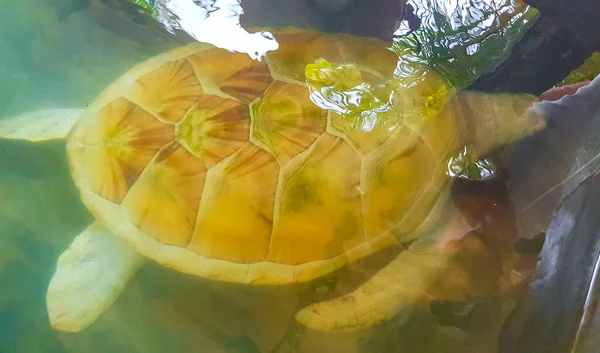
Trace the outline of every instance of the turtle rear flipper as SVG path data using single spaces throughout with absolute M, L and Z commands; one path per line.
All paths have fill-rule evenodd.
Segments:
M 84 110 L 82 109 L 73 108 L 71 109 L 47 109 L 34 111 L 7 118 L 0 118 L 0 139 L 19 139 L 28 140 L 34 142 L 66 138 L 69 132 L 77 120 Z
M 462 238 L 472 230 L 453 204 L 446 204 L 443 214 L 444 222 L 427 230 L 406 250 L 401 252 L 392 261 L 353 291 L 342 296 L 310 305 L 300 310 L 296 315 L 296 319 L 305 326 L 314 330 L 330 332 L 354 332 L 371 328 L 376 325 L 391 319 L 403 310 L 425 305 L 434 297 L 432 289 L 453 268 L 455 260 L 451 251 L 444 250 L 446 242 Z M 432 233 L 428 237 L 424 233 Z
M 142 264 L 144 258 L 112 234 L 101 223 L 95 222 L 78 235 L 68 249 L 59 257 L 56 271 L 49 285 L 47 297 L 47 304 L 50 322 L 53 327 L 67 332 L 77 332 L 86 328 L 105 312 L 117 299 L 129 280 Z

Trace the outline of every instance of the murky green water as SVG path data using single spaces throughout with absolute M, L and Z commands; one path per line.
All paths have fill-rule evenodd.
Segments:
M 308 352 L 370 352 L 498 352 L 500 330 L 523 292 L 519 279 L 507 286 L 499 280 L 499 271 L 524 276 L 532 271 L 538 247 L 528 253 L 515 247 L 516 225 L 502 179 L 479 183 L 458 180 L 453 194 L 457 205 L 472 222 L 484 222 L 482 228 L 452 249 L 457 253 L 446 275 L 433 285 L 429 294 L 433 299 L 425 305 L 409 307 L 374 328 L 352 333 L 326 333 L 307 330 L 294 320 L 295 313 L 308 304 L 350 292 L 390 261 L 400 250 L 391 248 L 324 278 L 300 285 L 265 287 L 222 283 L 184 274 L 150 263 L 141 269 L 130 282 L 116 303 L 89 328 L 79 333 L 64 333 L 51 327 L 44 298 L 59 255 L 94 218 L 84 206 L 69 173 L 64 140 L 31 143 L 27 141 L 0 139 L 0 353 L 116 352 Z M 47 108 L 84 108 L 107 86 L 131 67 L 149 57 L 195 40 L 179 29 L 170 34 L 161 23 L 126 0 L 22 0 L 1 3 L 0 36 L 0 118 Z M 399 56 L 400 72 L 411 62 L 433 65 L 454 87 L 462 88 L 506 54 L 506 46 L 513 42 L 534 11 L 519 3 L 479 1 L 410 1 L 414 15 L 399 25 L 392 47 Z M 392 33 L 381 22 L 392 9 L 357 6 L 345 23 L 336 13 L 315 12 L 318 6 L 290 0 L 289 4 L 259 0 L 241 4 L 246 14 L 241 23 L 247 28 L 285 25 L 311 27 L 330 32 L 343 31 L 392 39 Z M 238 10 L 234 1 L 214 5 L 226 24 Z M 462 301 L 443 294 L 463 285 L 469 288 L 469 300 Z

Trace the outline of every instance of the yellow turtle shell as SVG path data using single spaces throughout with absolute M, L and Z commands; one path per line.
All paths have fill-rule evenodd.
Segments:
M 281 284 L 311 280 L 388 246 L 413 240 L 428 221 L 433 220 L 449 180 L 445 173 L 448 154 L 456 150 L 455 123 L 451 118 L 429 118 L 409 113 L 412 96 L 385 113 L 385 119 L 362 117 L 362 124 L 356 124 L 357 117 L 321 107 L 311 99 L 305 69 L 321 58 L 335 65 L 347 64 L 357 68 L 363 80 L 384 82 L 393 76 L 398 60 L 387 44 L 374 39 L 290 29 L 272 32 L 280 46 L 260 61 L 209 45 L 196 43 L 156 56 L 130 70 L 105 90 L 87 109 L 68 136 L 67 150 L 73 177 L 84 202 L 96 218 L 141 254 L 175 270 L 222 281 L 259 284 Z

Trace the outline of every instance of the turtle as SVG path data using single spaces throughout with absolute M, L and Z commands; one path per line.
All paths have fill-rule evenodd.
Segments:
M 452 158 L 467 145 L 480 158 L 501 147 L 537 133 L 545 127 L 545 116 L 534 109 L 538 98 L 528 93 L 484 93 L 452 88 L 443 77 L 424 65 L 399 65 L 399 57 L 388 43 L 374 38 L 296 28 L 269 28 L 279 47 L 258 59 L 202 42 L 188 43 L 140 62 L 111 83 L 85 108 L 43 110 L 0 121 L 0 137 L 37 141 L 64 139 L 70 173 L 83 203 L 95 218 L 60 255 L 46 295 L 50 324 L 59 331 L 78 332 L 86 329 L 114 304 L 131 278 L 149 260 L 173 270 L 211 280 L 258 286 L 279 286 L 313 281 L 395 245 L 405 249 L 356 289 L 340 297 L 308 305 L 297 312 L 296 320 L 306 327 L 322 331 L 354 331 L 370 328 L 393 317 L 404 303 L 416 303 L 429 285 L 444 274 L 444 257 L 422 257 L 417 273 L 412 267 L 416 254 L 439 250 L 441 242 L 467 227 L 452 204 L 449 191 L 457 171 Z

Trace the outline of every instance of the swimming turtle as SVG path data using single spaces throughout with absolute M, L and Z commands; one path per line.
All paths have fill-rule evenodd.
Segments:
M 298 321 L 311 328 L 326 331 L 364 329 L 396 315 L 402 303 L 416 302 L 428 285 L 444 274 L 444 261 L 424 257 L 416 271 L 410 257 L 443 237 L 455 220 L 448 194 L 452 180 L 447 171 L 450 158 L 467 145 L 481 157 L 495 148 L 535 133 L 545 126 L 544 117 L 530 108 L 537 98 L 527 94 L 488 94 L 453 90 L 431 70 L 415 70 L 411 76 L 402 75 L 397 56 L 385 42 L 368 38 L 287 28 L 271 32 L 280 46 L 260 60 L 202 43 L 194 43 L 168 51 L 135 66 L 110 85 L 86 109 L 46 110 L 1 121 L 0 136 L 38 141 L 65 137 L 71 175 L 83 201 L 97 220 L 78 235 L 60 258 L 48 288 L 47 303 L 51 325 L 58 329 L 75 332 L 85 329 L 115 302 L 130 278 L 149 259 L 175 270 L 209 279 L 252 285 L 280 285 L 311 281 L 393 245 L 407 248 L 353 292 L 339 298 L 311 305 L 297 312 Z

